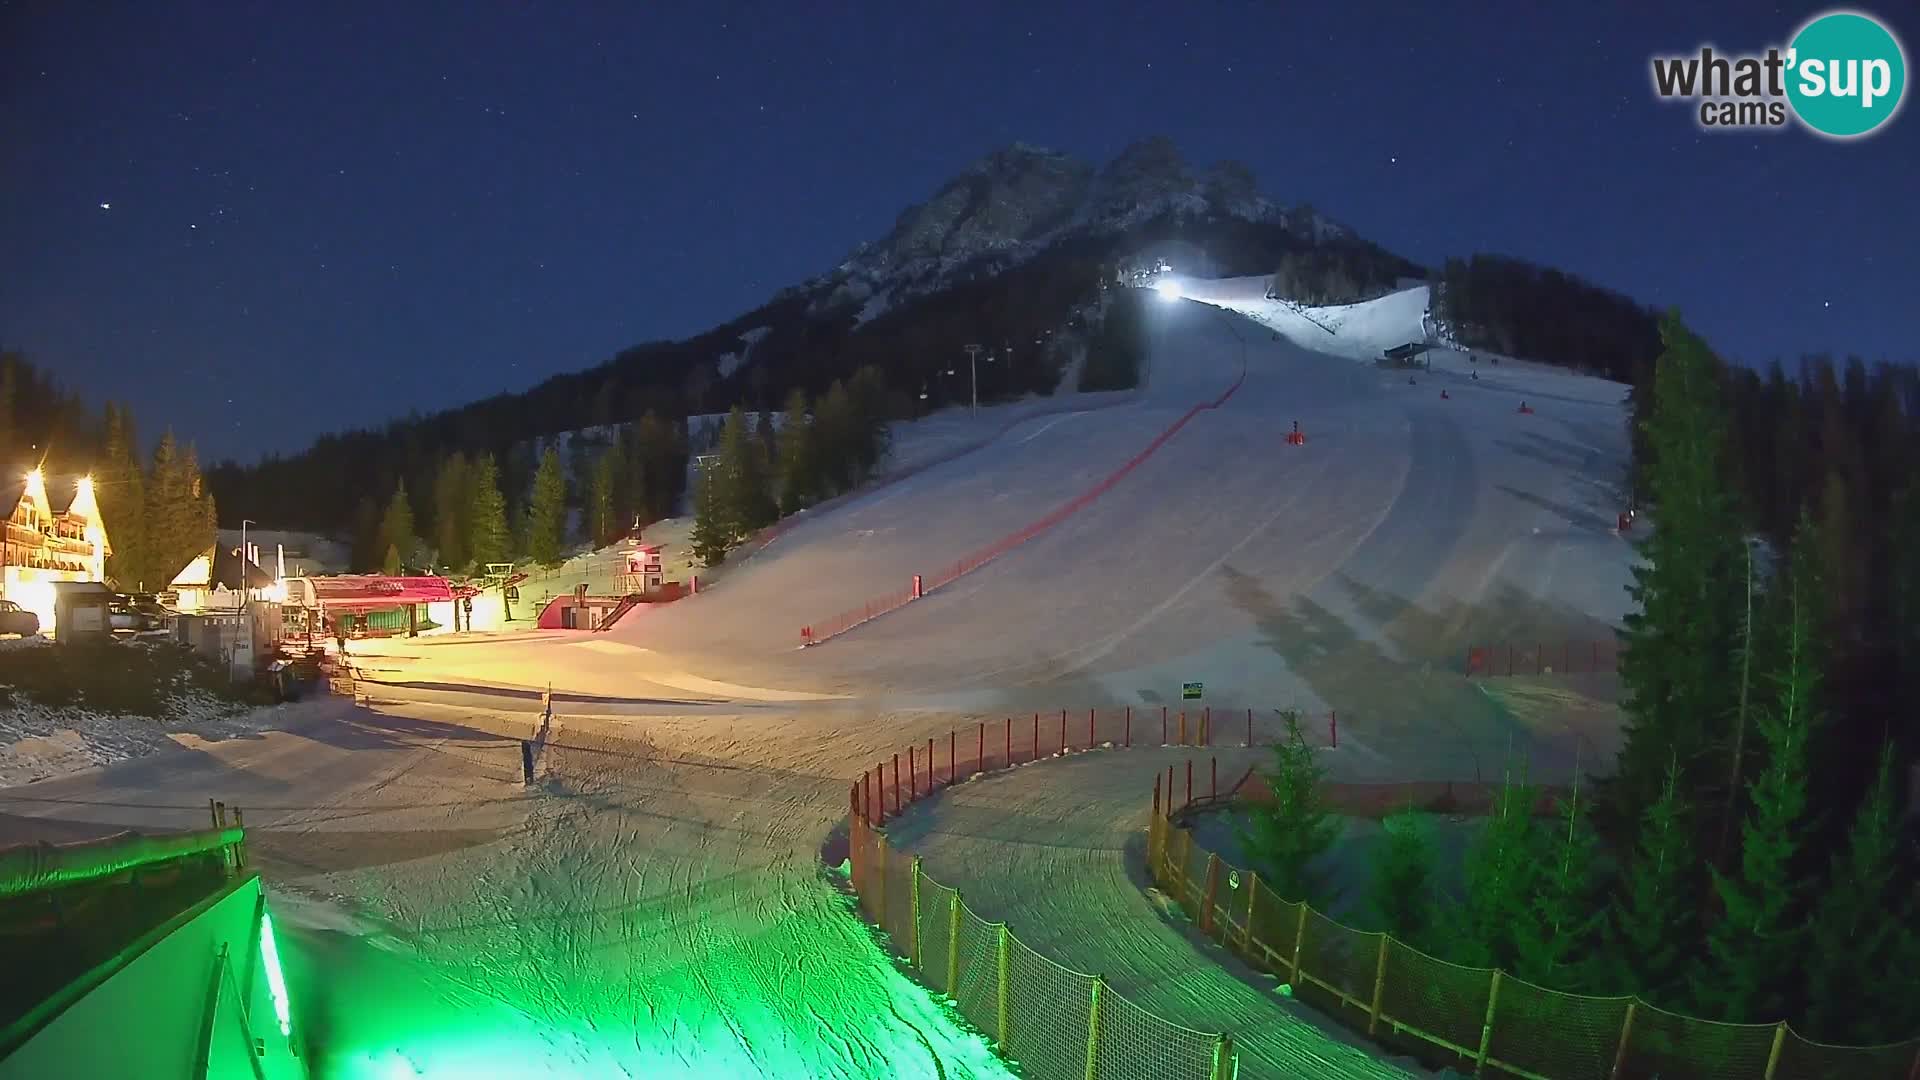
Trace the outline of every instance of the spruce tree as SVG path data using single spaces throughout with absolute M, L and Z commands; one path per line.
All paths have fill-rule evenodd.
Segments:
M 689 539 L 693 552 L 703 565 L 710 568 L 721 564 L 733 543 L 735 534 L 725 504 L 724 485 L 718 465 L 710 460 L 700 470 L 694 493 L 695 518 Z
M 543 455 L 534 477 L 528 506 L 526 544 L 527 553 L 534 562 L 543 565 L 557 565 L 561 560 L 566 538 L 566 489 L 563 465 L 557 448 L 550 446 Z
M 1750 810 L 1742 826 L 1741 859 L 1736 875 L 1710 871 L 1723 911 L 1708 929 L 1706 958 L 1693 975 L 1694 997 L 1706 1015 L 1736 1023 L 1766 1023 L 1784 1019 L 1796 1002 L 1809 887 L 1797 868 L 1806 838 L 1808 743 L 1820 720 L 1820 598 L 1819 538 L 1809 519 L 1803 516 L 1794 544 L 1791 569 L 1781 597 L 1779 618 L 1784 628 L 1783 654 L 1770 678 L 1775 687 L 1774 699 L 1756 712 L 1755 727 L 1767 761 L 1748 789 Z
M 511 541 L 505 501 L 500 489 L 497 466 L 493 454 L 480 455 L 471 471 L 469 481 L 470 530 L 465 547 L 477 569 L 483 569 L 487 563 L 506 563 L 510 559 Z
M 1278 710 L 1287 730 L 1285 740 L 1275 747 L 1270 768 L 1262 773 L 1274 801 L 1250 806 L 1240 830 L 1243 847 L 1264 882 L 1283 900 L 1322 900 L 1323 885 L 1310 864 L 1331 846 L 1340 831 L 1321 790 L 1326 773 L 1302 732 L 1298 710 Z
M 96 500 L 112 550 L 107 562 L 107 574 L 123 590 L 162 588 L 165 583 L 155 583 L 146 537 L 145 479 L 137 448 L 137 438 L 131 413 L 125 408 L 109 402 L 106 411 L 106 443 L 103 466 L 96 475 Z
M 463 570 L 472 562 L 468 544 L 472 529 L 472 514 L 470 466 L 464 454 L 456 452 L 444 458 L 436 475 L 433 494 L 434 510 L 434 534 L 441 564 L 455 572 Z
M 1596 860 L 1598 845 L 1580 797 L 1577 772 L 1573 792 L 1559 807 L 1559 816 L 1544 847 L 1547 857 L 1531 899 L 1516 924 L 1515 973 L 1534 984 L 1569 992 L 1586 990 L 1592 984 L 1591 967 L 1596 962 L 1602 918 Z
M 1367 897 L 1369 909 L 1383 930 L 1402 943 L 1422 950 L 1431 947 L 1435 913 L 1433 876 L 1435 860 L 1433 826 L 1429 815 L 1410 807 L 1383 819 L 1383 832 L 1373 848 Z
M 644 505 L 639 509 L 648 520 L 659 520 L 673 515 L 675 503 L 684 483 L 683 453 L 673 428 L 650 411 L 642 416 L 635 433 L 636 456 L 638 463 L 638 489 L 644 498 Z
M 1629 592 L 1639 609 L 1625 616 L 1619 676 L 1624 694 L 1624 740 L 1614 776 L 1602 783 L 1602 805 L 1612 822 L 1629 821 L 1634 809 L 1652 802 L 1667 762 L 1677 759 L 1684 789 L 1696 795 L 1717 791 L 1726 775 L 1719 749 L 1735 706 L 1738 679 L 1733 671 L 1740 593 L 1735 577 L 1743 540 L 1723 471 L 1726 426 L 1717 364 L 1704 343 L 1670 313 L 1660 326 L 1665 348 L 1656 365 L 1651 412 L 1644 426 L 1653 458 L 1645 476 L 1654 505 L 1652 528 L 1638 544 L 1643 560 L 1633 568 Z M 1716 838 L 1720 807 L 1712 800 L 1693 824 L 1709 844 Z
M 409 564 L 416 544 L 415 521 L 403 477 L 397 483 L 384 514 L 379 531 L 379 546 L 383 553 L 382 566 L 384 572 L 390 574 L 398 573 Z
M 785 407 L 785 414 L 778 440 L 778 469 L 779 507 L 781 514 L 791 514 L 811 504 L 815 500 L 818 483 L 814 432 L 808 416 L 808 401 L 804 391 L 796 387 L 789 393 Z
M 760 446 L 750 433 L 745 411 L 737 405 L 729 414 L 721 435 L 718 470 L 720 476 L 724 519 L 736 540 L 743 539 L 777 518 L 777 508 L 770 494 L 768 473 Z
M 624 533 L 626 523 L 618 505 L 618 495 L 625 458 L 617 444 L 603 450 L 595 461 L 590 482 L 587 504 L 588 528 L 595 546 L 601 546 L 612 542 Z
M 206 552 L 208 545 L 195 546 L 199 530 L 199 512 L 181 450 L 169 429 L 163 435 L 156 447 L 145 492 L 147 535 L 150 555 L 149 570 L 156 588 L 163 589 L 196 557 Z
M 1874 781 L 1859 809 L 1843 852 L 1834 857 L 1827 883 L 1815 907 L 1806 952 L 1808 1001 L 1805 1035 L 1827 1043 L 1873 1045 L 1911 1038 L 1920 1028 L 1920 940 L 1911 888 L 1903 888 L 1899 873 L 1898 828 L 1895 816 L 1893 747 L 1884 747 Z
M 1467 966 L 1513 968 L 1517 958 L 1517 925 L 1525 917 L 1534 893 L 1541 848 L 1532 818 L 1535 794 L 1524 778 L 1514 779 L 1510 762 L 1491 811 L 1467 852 L 1465 863 L 1465 894 L 1453 913 L 1452 960 Z
M 1670 1009 L 1683 1005 L 1683 978 L 1697 942 L 1697 888 L 1699 863 L 1691 844 L 1691 829 L 1680 789 L 1680 774 L 1677 762 L 1670 761 L 1662 788 L 1642 814 L 1636 846 L 1609 914 L 1607 930 L 1607 987 L 1610 992 L 1636 994 L 1655 1005 Z
M 820 497 L 828 497 L 848 491 L 857 484 L 860 474 L 860 451 L 857 445 L 860 435 L 852 402 L 844 385 L 836 380 L 818 403 L 814 421 L 814 448 L 817 455 Z

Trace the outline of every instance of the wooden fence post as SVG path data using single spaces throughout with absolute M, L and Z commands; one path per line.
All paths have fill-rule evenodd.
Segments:
M 875 839 L 876 884 L 874 890 L 876 897 L 874 916 L 876 922 L 884 929 L 889 929 L 886 924 L 886 858 L 887 846 L 883 837 Z
M 1290 967 L 1289 984 L 1297 984 L 1299 975 L 1301 953 L 1304 940 L 1304 932 L 1307 921 L 1308 906 L 1304 901 L 1300 901 L 1294 948 Z
M 1380 1017 L 1388 955 L 1391 939 L 1390 935 L 1383 932 L 1380 936 L 1380 943 L 1376 965 L 1376 977 L 1372 995 L 1368 1031 L 1369 1038 L 1375 1034 Z
M 997 1017 L 996 1038 L 997 1046 L 1004 1052 L 1007 1047 L 1008 1007 L 1008 929 L 1005 923 L 999 925 L 997 941 Z
M 1125 709 L 1123 740 L 1123 746 L 1127 748 L 1131 747 L 1131 707 L 1129 704 Z
M 1763 1077 L 1763 1080 L 1775 1080 L 1776 1072 L 1787 1032 L 1787 1025 L 1785 1021 L 1781 1021 L 1776 1027 Z
M 912 801 L 918 798 L 917 781 L 917 771 L 915 759 L 915 747 L 910 744 L 908 752 L 909 776 L 909 796 L 908 801 Z
M 1253 953 L 1255 908 L 1257 901 L 1259 882 L 1257 871 L 1248 871 L 1248 900 L 1243 938 L 1243 947 L 1250 957 Z
M 920 912 L 921 856 L 915 854 L 910 865 L 910 906 L 911 928 L 909 936 L 909 954 L 913 967 L 917 970 L 924 971 L 919 918 Z
M 962 920 L 962 908 L 959 891 L 956 889 L 949 892 L 949 929 L 947 967 L 947 978 L 944 989 L 948 996 L 956 996 L 960 953 L 959 946 L 959 937 Z
M 1618 1042 L 1612 1069 L 1609 1074 L 1610 1080 L 1617 1080 L 1621 1075 L 1630 1041 L 1638 1006 L 1638 1000 L 1629 1003 Z
M 935 752 L 935 743 L 934 738 L 930 736 L 928 742 L 928 752 L 926 756 L 926 774 L 928 778 L 928 789 L 927 794 L 931 795 L 936 785 Z
M 1476 1059 L 1475 1076 L 1482 1075 L 1489 1052 L 1499 990 L 1501 983 L 1501 971 L 1495 970 L 1492 976 L 1488 1003 L 1483 1022 L 1483 1029 Z
M 1101 995 L 1104 978 L 1096 974 L 1092 979 L 1089 1012 L 1089 1027 L 1085 1057 L 1085 1080 L 1095 1080 L 1099 1031 L 1099 1018 Z
M 1234 1070 L 1232 1066 L 1233 1054 L 1231 1038 L 1224 1033 L 1215 1037 L 1212 1063 L 1209 1080 L 1232 1080 Z
M 894 802 L 894 812 L 896 816 L 902 811 L 902 789 L 900 781 L 899 754 L 895 752 L 892 759 L 895 801 Z
M 1214 922 L 1214 913 L 1217 893 L 1219 860 L 1217 854 L 1209 852 L 1200 916 L 1200 927 L 1203 935 L 1211 933 Z

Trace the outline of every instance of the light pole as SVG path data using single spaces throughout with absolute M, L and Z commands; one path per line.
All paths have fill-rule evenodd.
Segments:
M 979 344 L 969 344 L 964 347 L 969 356 L 970 364 L 971 395 L 970 416 L 976 415 L 978 402 L 977 385 L 977 357 L 984 347 Z
M 239 586 L 242 598 L 242 604 L 244 608 L 247 597 L 249 578 L 247 571 L 247 566 L 249 561 L 247 551 L 247 529 L 250 524 L 258 523 L 248 519 L 243 519 L 241 527 L 241 538 L 239 576 Z

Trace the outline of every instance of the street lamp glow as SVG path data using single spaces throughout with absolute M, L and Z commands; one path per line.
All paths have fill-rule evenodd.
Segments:
M 1153 288 L 1162 300 L 1169 301 L 1175 301 L 1181 299 L 1183 294 L 1179 283 L 1173 279 L 1163 278 L 1154 284 Z

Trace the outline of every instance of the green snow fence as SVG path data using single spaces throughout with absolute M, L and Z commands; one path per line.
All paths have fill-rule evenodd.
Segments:
M 950 999 L 968 1022 L 992 1039 L 1000 1053 L 1033 1080 L 1231 1080 L 1238 1068 L 1231 1037 L 1194 1030 L 1158 1017 L 1123 997 L 1099 977 L 1063 967 L 1020 942 L 1004 923 L 989 922 L 967 907 L 957 891 L 923 874 L 918 857 L 893 852 L 882 833 L 854 814 L 848 818 L 852 883 L 864 911 L 888 933 L 921 983 Z
M 1478 1075 L 1519 1077 L 1523 1080 L 1616 1080 L 1652 1076 L 1682 1076 L 1707 1080 L 1785 1080 L 1804 1077 L 1856 1080 L 1920 1080 L 1920 1039 L 1871 1047 L 1832 1046 L 1809 1041 L 1784 1024 L 1727 1024 L 1668 1013 L 1632 997 L 1597 997 L 1563 993 L 1531 984 L 1503 971 L 1450 964 L 1380 933 L 1360 932 L 1326 917 L 1303 902 L 1282 900 L 1251 873 L 1196 845 L 1191 831 L 1176 822 L 1182 812 L 1221 800 L 1198 800 L 1179 810 L 1156 794 L 1147 841 L 1151 879 L 1190 915 L 1199 929 L 1251 965 L 1279 977 L 1297 995 L 1365 1034 L 1453 1059 L 1447 1063 Z

